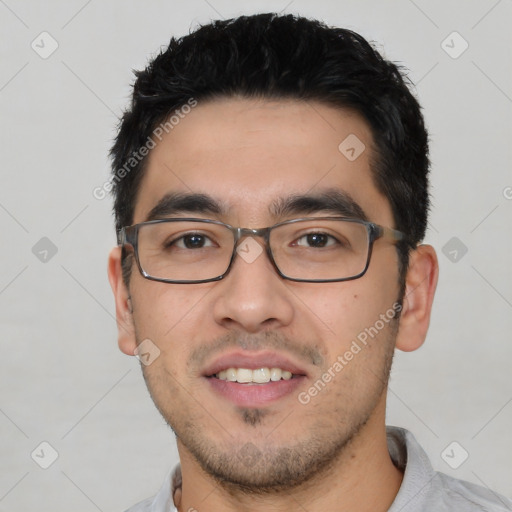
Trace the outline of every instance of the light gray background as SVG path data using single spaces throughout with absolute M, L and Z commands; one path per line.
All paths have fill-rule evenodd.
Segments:
M 138 69 L 173 35 L 182 35 L 213 18 L 268 11 L 297 13 L 356 30 L 378 43 L 386 56 L 407 66 L 424 109 L 432 140 L 432 215 L 427 241 L 438 249 L 441 273 L 430 332 L 423 349 L 410 354 L 397 353 L 390 387 L 388 423 L 410 428 L 426 449 L 437 469 L 491 488 L 512 498 L 512 339 L 512 273 L 511 269 L 512 235 L 511 113 L 512 109 L 511 0 L 452 1 L 365 1 L 291 0 L 235 2 L 231 0 L 145 1 L 98 0 L 44 1 L 0 0 L 0 68 L 1 148 L 0 224 L 1 232 L 0 309 L 1 326 L 0 511 L 120 511 L 157 490 L 167 470 L 178 461 L 173 435 L 153 406 L 142 379 L 138 361 L 117 351 L 113 300 L 106 276 L 106 256 L 115 241 L 110 199 L 96 200 L 91 192 L 109 178 L 108 153 L 118 116 L 127 103 L 133 68 Z M 34 246 L 42 237 L 48 237 L 59 251 L 42 262 L 44 246 Z M 52 48 L 45 30 L 58 42 L 58 49 L 45 60 L 31 48 L 32 40 L 41 54 Z M 470 457 L 455 470 L 440 455 L 453 440 L 458 443 L 445 459 L 455 466 L 467 451 Z M 45 440 L 58 452 L 58 459 L 46 470 L 35 463 L 51 462 L 50 448 L 38 446 Z M 456 30 L 470 46 L 456 59 L 465 42 L 450 34 Z M 457 245 L 442 249 L 455 236 Z

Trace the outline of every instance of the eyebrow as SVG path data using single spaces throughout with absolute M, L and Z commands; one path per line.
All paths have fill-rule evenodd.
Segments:
M 152 209 L 146 217 L 146 221 L 161 219 L 176 215 L 180 215 L 188 213 L 219 215 L 227 213 L 227 208 L 218 201 L 209 195 L 196 193 L 182 193 L 174 192 L 165 195 Z
M 313 194 L 294 194 L 274 200 L 269 206 L 269 213 L 276 219 L 299 215 L 299 216 L 313 214 L 322 212 L 339 216 L 365 220 L 369 220 L 363 209 L 348 193 L 334 188 L 330 188 Z M 228 205 L 207 194 L 174 192 L 164 195 L 146 216 L 146 221 L 169 218 L 174 215 L 193 214 L 227 216 L 229 209 Z
M 329 188 L 315 194 L 296 194 L 275 200 L 270 207 L 270 211 L 273 216 L 279 218 L 294 215 L 304 215 L 323 212 L 367 221 L 368 218 L 363 209 L 348 193 L 339 189 Z

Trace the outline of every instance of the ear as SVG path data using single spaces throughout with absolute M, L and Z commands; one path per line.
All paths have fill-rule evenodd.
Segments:
M 439 270 L 437 258 L 434 248 L 429 245 L 420 245 L 410 253 L 408 270 L 406 276 L 406 286 L 396 343 L 396 348 L 405 351 L 412 351 L 418 349 L 424 342 L 430 321 L 431 310 L 435 291 L 437 284 Z
M 121 351 L 128 355 L 133 355 L 137 345 L 133 320 L 131 302 L 129 291 L 123 280 L 122 274 L 121 257 L 121 247 L 114 247 L 109 254 L 108 263 L 108 277 L 114 295 L 116 308 L 116 316 L 118 331 L 118 345 Z

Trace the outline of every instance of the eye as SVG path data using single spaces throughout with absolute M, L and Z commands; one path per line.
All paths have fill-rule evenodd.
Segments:
M 294 245 L 301 246 L 317 248 L 322 248 L 334 245 L 340 243 L 332 236 L 328 235 L 324 233 L 317 232 L 313 232 L 304 235 L 297 239 Z
M 210 247 L 214 245 L 210 239 L 206 236 L 202 234 L 196 233 L 189 233 L 178 238 L 169 243 L 168 246 L 176 246 L 181 249 L 198 249 L 206 247 Z

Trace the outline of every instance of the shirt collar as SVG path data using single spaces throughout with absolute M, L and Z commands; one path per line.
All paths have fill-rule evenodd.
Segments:
M 424 506 L 427 495 L 430 489 L 432 480 L 436 474 L 427 455 L 415 438 L 412 433 L 402 428 L 394 427 L 387 427 L 387 434 L 388 448 L 391 458 L 396 466 L 404 472 L 404 477 L 398 493 L 391 507 L 388 512 L 402 512 L 420 510 L 424 510 Z

